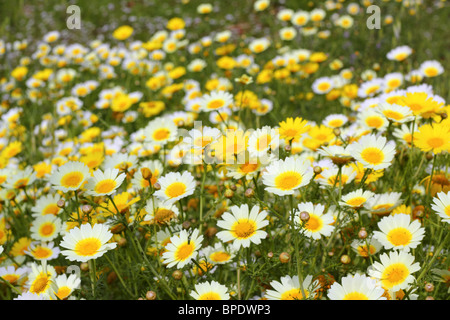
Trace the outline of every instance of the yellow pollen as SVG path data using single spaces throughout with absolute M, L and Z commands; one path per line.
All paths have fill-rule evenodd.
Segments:
M 310 214 L 310 217 L 308 221 L 305 225 L 305 228 L 312 232 L 315 232 L 321 229 L 322 227 L 322 220 L 315 215 L 314 214 Z
M 428 145 L 433 148 L 437 148 L 441 147 L 444 143 L 444 140 L 442 138 L 436 137 L 434 137 L 427 140 Z
M 48 276 L 44 274 L 40 274 L 35 280 L 30 288 L 30 292 L 33 293 L 39 294 L 45 291 L 45 290 L 48 286 L 50 284 L 50 280 Z
M 153 134 L 153 139 L 157 141 L 160 141 L 168 139 L 170 135 L 170 131 L 169 130 L 165 128 L 160 128 L 162 129 L 157 129 Z
M 63 187 L 70 188 L 75 188 L 79 187 L 84 177 L 82 173 L 80 172 L 70 172 L 63 176 L 63 177 L 61 180 L 61 184 Z
M 350 292 L 352 293 L 348 293 L 344 296 L 343 300 L 369 300 L 367 296 L 367 295 L 364 294 L 360 292 Z
M 370 164 L 376 165 L 381 163 L 382 162 L 384 158 L 384 154 L 383 153 L 380 149 L 374 147 L 371 147 L 364 149 L 361 154 L 361 156 L 364 160 Z
M 190 257 L 194 251 L 195 248 L 193 243 L 191 241 L 190 243 L 186 242 L 180 246 L 177 250 L 175 254 L 175 258 L 179 261 L 183 261 Z
M 221 300 L 220 295 L 218 293 L 212 292 L 207 292 L 209 293 L 205 293 L 199 297 L 199 300 Z
M 366 124 L 370 127 L 375 128 L 379 128 L 383 125 L 383 121 L 380 117 L 376 116 L 373 116 L 366 118 Z
M 175 198 L 182 195 L 186 192 L 186 186 L 184 183 L 180 182 L 176 182 L 174 183 L 173 183 L 166 188 L 165 193 L 169 198 Z
M 66 286 L 63 286 L 58 288 L 58 292 L 56 294 L 57 297 L 62 300 L 66 298 L 70 295 L 71 291 L 71 289 L 70 288 Z
M 384 288 L 389 289 L 405 281 L 405 280 L 409 274 L 409 271 L 407 267 L 402 263 L 396 263 L 387 267 L 384 271 L 381 277 L 382 281 L 382 284 Z
M 93 238 L 86 238 L 78 242 L 75 247 L 75 253 L 80 256 L 92 256 L 96 254 L 99 250 L 101 247 L 101 242 L 99 239 L 95 238 L 91 237 Z
M 365 198 L 361 197 L 354 197 L 356 198 L 349 199 L 346 203 L 351 206 L 354 207 L 358 207 L 362 205 L 366 200 Z
M 240 220 L 236 222 L 232 229 L 236 237 L 242 239 L 246 239 L 250 237 L 254 234 L 256 230 L 254 222 L 244 219 L 246 220 Z
M 225 104 L 223 100 L 222 100 L 216 99 L 218 100 L 213 100 L 208 103 L 207 108 L 210 109 L 218 109 L 224 106 Z
M 110 179 L 105 179 L 107 180 L 100 181 L 95 187 L 94 191 L 99 194 L 108 193 L 109 193 L 114 190 L 115 186 L 116 188 L 116 183 L 114 180 Z
M 410 242 L 412 238 L 412 234 L 409 230 L 405 228 L 400 227 L 398 228 L 393 229 L 388 233 L 387 238 L 394 246 L 399 246 L 406 245 Z
M 51 214 L 55 215 L 59 212 L 60 208 L 55 204 L 52 203 L 52 204 L 47 205 L 42 212 L 43 215 Z
M 40 229 L 40 234 L 44 236 L 49 236 L 53 234 L 55 230 L 54 224 L 50 222 L 43 224 Z
M 218 252 L 214 252 L 214 253 L 209 256 L 211 257 L 209 257 L 211 261 L 218 262 L 228 261 L 230 258 L 231 257 L 230 254 L 222 251 Z
M 303 296 L 300 289 L 294 288 L 285 292 L 281 295 L 281 300 L 302 300 L 303 298 Z M 308 292 L 306 291 L 305 290 L 305 295 L 308 296 Z
M 278 189 L 285 190 L 291 190 L 301 184 L 302 180 L 302 176 L 298 173 L 293 171 L 289 171 L 281 174 L 277 177 L 275 179 L 275 185 Z

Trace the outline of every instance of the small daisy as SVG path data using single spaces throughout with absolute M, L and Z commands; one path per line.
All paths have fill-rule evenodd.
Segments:
M 36 218 L 40 216 L 44 216 L 50 214 L 55 216 L 62 212 L 62 208 L 58 207 L 57 203 L 61 198 L 62 197 L 58 194 L 47 194 L 49 195 L 42 196 L 37 199 L 35 204 L 31 209 L 33 218 Z
M 376 131 L 381 132 L 385 131 L 388 126 L 389 123 L 387 119 L 374 108 L 367 108 L 369 109 L 365 109 L 358 113 L 357 120 L 358 122 L 361 126 L 370 130 L 378 130 Z
M 152 144 L 162 146 L 169 142 L 173 141 L 177 138 L 178 130 L 177 126 L 172 122 L 174 121 L 164 117 L 160 117 L 155 119 L 148 123 L 144 130 L 145 130 L 146 141 Z
M 334 85 L 332 78 L 328 77 L 322 77 L 315 80 L 312 85 L 312 89 L 314 93 L 319 94 L 325 94 L 329 92 L 333 89 Z
M 145 207 L 146 214 L 144 217 L 144 221 L 149 221 L 156 224 L 161 225 L 165 224 L 169 222 L 178 216 L 179 212 L 178 208 L 172 204 L 159 201 L 158 200 L 154 201 L 151 199 L 149 199 Z
M 102 164 L 103 169 L 112 168 L 119 169 L 121 172 L 126 170 L 130 170 L 135 168 L 137 164 L 137 160 L 138 160 L 136 155 L 134 155 L 126 153 L 115 153 L 115 154 L 108 156 L 106 156 Z
M 272 153 L 275 149 L 279 147 L 280 142 L 279 139 L 279 135 L 277 131 L 269 126 L 265 126 L 256 130 L 250 134 L 248 142 L 248 150 L 251 156 L 260 157 L 265 156 L 269 153 Z
M 51 214 L 43 216 L 38 216 L 32 223 L 30 230 L 32 238 L 36 240 L 45 241 L 50 241 L 58 237 L 62 227 L 62 223 L 61 219 Z
M 172 203 L 178 200 L 186 197 L 193 194 L 195 190 L 196 184 L 194 178 L 190 172 L 186 171 L 182 173 L 176 172 L 170 172 L 164 176 L 161 177 L 158 182 L 162 188 L 154 193 L 159 199 L 163 201 L 167 201 Z
M 373 238 L 362 240 L 360 240 L 356 239 L 352 241 L 351 246 L 352 250 L 354 251 L 360 256 L 364 258 L 368 258 L 370 254 L 370 256 L 372 256 L 378 252 L 383 248 L 383 245 L 378 241 L 375 238 L 371 237 Z
M 168 269 L 174 266 L 179 269 L 183 268 L 186 265 L 191 262 L 191 260 L 196 258 L 198 254 L 198 251 L 201 247 L 203 239 L 203 235 L 199 235 L 199 230 L 195 229 L 190 236 L 186 230 L 181 230 L 178 234 L 171 237 L 169 243 L 165 247 L 165 251 L 162 256 L 164 260 L 163 263 L 167 265 Z
M 218 91 L 213 91 L 209 93 L 202 96 L 200 101 L 201 111 L 208 112 L 215 111 L 231 107 L 233 103 L 233 95 L 225 91 L 222 90 Z
M 59 247 L 55 246 L 53 242 L 46 243 L 44 242 L 40 243 L 38 242 L 34 242 L 36 243 L 31 243 L 28 249 L 25 253 L 32 257 L 36 260 L 52 260 L 58 258 L 60 251 Z
M 209 246 L 205 248 L 201 251 L 200 256 L 205 257 L 208 262 L 214 265 L 219 264 L 225 264 L 230 262 L 235 256 L 236 255 L 234 247 L 225 248 L 223 244 L 219 242 L 220 243 L 217 243 L 213 246 Z
M 412 221 L 410 215 L 402 214 L 397 214 L 384 217 L 378 222 L 378 227 L 381 231 L 374 231 L 374 237 L 387 249 L 400 249 L 407 252 L 412 248 L 416 248 L 421 242 L 425 234 L 425 230 L 417 219 Z
M 379 280 L 383 288 L 387 290 L 397 291 L 405 289 L 415 280 L 412 274 L 420 270 L 420 266 L 418 262 L 414 263 L 414 256 L 407 252 L 394 250 L 389 252 L 389 255 L 385 253 L 380 256 L 380 262 L 376 262 L 368 269 L 369 276 L 373 277 Z
M 106 251 L 114 249 L 118 243 L 113 242 L 108 244 L 113 235 L 105 224 L 96 224 L 92 226 L 89 224 L 83 224 L 79 227 L 76 227 L 70 230 L 64 237 L 60 244 L 61 247 L 68 249 L 61 252 L 64 256 L 71 261 L 85 262 L 92 259 L 95 259 L 102 256 Z
M 441 217 L 444 222 L 450 223 L 450 193 L 448 193 L 440 192 L 435 195 L 437 196 L 433 198 L 433 203 L 431 204 L 431 208 Z
M 25 281 L 27 277 L 28 272 L 28 268 L 24 267 L 15 268 L 14 266 L 3 266 L 5 267 L 0 267 L 0 277 L 4 280 L 15 286 L 16 285 L 21 285 L 23 281 Z
M 379 215 L 386 215 L 392 212 L 396 207 L 400 205 L 402 201 L 400 192 L 387 192 L 389 193 L 378 194 L 373 196 L 372 198 L 368 199 L 364 205 L 365 210 L 366 210 L 372 214 Z
M 74 291 L 75 290 L 79 288 L 81 283 L 81 279 L 76 274 L 72 274 L 68 276 L 65 274 L 61 274 L 56 277 L 55 281 L 58 288 L 58 289 L 55 293 L 58 299 L 62 300 L 66 300 Z
M 281 277 L 280 281 L 271 281 L 270 284 L 273 290 L 266 290 L 265 297 L 269 300 L 302 300 L 310 298 L 311 294 L 316 288 L 318 284 L 316 281 L 312 282 L 312 275 L 307 275 L 304 280 L 302 284 L 304 295 L 303 295 L 299 280 L 297 275 L 292 277 L 287 275 L 288 276 Z
M 262 176 L 264 185 L 266 186 L 265 190 L 280 196 L 295 194 L 294 191 L 308 184 L 313 176 L 313 172 L 309 162 L 291 156 L 285 159 L 281 159 L 274 162 L 267 166 L 265 171 Z
M 395 155 L 395 143 L 391 141 L 387 142 L 386 138 L 382 136 L 378 137 L 374 135 L 365 135 L 356 142 L 349 145 L 349 152 L 355 159 L 363 164 L 365 168 L 370 168 L 376 170 L 384 169 L 390 166 L 393 159 Z
M 345 147 L 337 145 L 332 145 L 328 146 L 322 146 L 318 149 L 317 150 L 318 154 L 319 154 L 328 158 L 336 165 L 345 165 L 349 163 L 354 160 L 353 158 L 348 151 L 348 147 Z
M 110 195 L 114 193 L 124 180 L 126 175 L 123 173 L 119 173 L 119 169 L 113 168 L 109 168 L 102 172 L 101 168 L 93 172 L 93 176 L 89 178 L 87 183 L 85 187 L 87 188 L 86 194 L 96 196 Z
M 395 104 L 384 103 L 380 103 L 376 109 L 379 112 L 390 121 L 397 123 L 402 123 L 409 122 L 414 120 L 414 116 L 410 108 L 406 106 L 402 106 Z
M 368 190 L 365 190 L 360 189 L 353 191 L 343 196 L 342 197 L 340 202 L 339 203 L 340 205 L 350 207 L 355 209 L 357 208 L 361 208 L 367 200 L 373 197 L 374 193 Z
M 56 273 L 55 268 L 47 264 L 47 260 L 42 260 L 41 266 L 35 263 L 31 263 L 31 271 L 28 275 L 28 280 L 26 286 L 28 288 L 29 293 L 40 295 L 44 295 L 45 299 L 50 299 L 54 298 L 54 292 L 57 291 L 56 282 L 55 284 Z
M 406 59 L 412 52 L 412 50 L 409 46 L 403 45 L 405 46 L 400 46 L 395 48 L 391 50 L 387 53 L 387 57 L 389 60 L 402 61 Z
M 328 213 L 324 213 L 325 206 L 321 204 L 314 205 L 312 202 L 302 202 L 304 203 L 299 203 L 297 209 L 294 210 L 294 222 L 298 228 L 303 223 L 300 219 L 300 214 L 303 212 L 307 212 L 309 215 L 309 219 L 303 226 L 301 231 L 306 237 L 311 238 L 318 240 L 322 238 L 322 236 L 326 237 L 330 236 L 333 231 L 335 227 L 333 226 L 334 220 L 333 215 Z
M 383 296 L 384 290 L 381 286 L 377 285 L 376 280 L 361 274 L 355 274 L 346 276 L 341 279 L 341 284 L 337 282 L 334 282 L 329 289 L 327 295 L 330 300 L 387 300 Z
M 348 121 L 348 117 L 342 114 L 330 114 L 324 119 L 322 123 L 326 126 L 332 128 L 339 128 L 345 125 Z
M 52 174 L 50 178 L 50 182 L 55 190 L 59 190 L 63 192 L 73 191 L 81 189 L 83 185 L 87 180 L 90 176 L 89 167 L 83 163 L 74 161 L 70 161 L 57 168 L 57 171 Z
M 423 75 L 425 77 L 435 77 L 443 73 L 444 69 L 440 62 L 439 62 L 435 60 L 429 60 L 431 61 L 426 61 L 421 64 L 419 68 L 419 70 Z
M 261 229 L 268 225 L 269 221 L 266 218 L 268 214 L 265 210 L 260 212 L 259 206 L 254 206 L 249 212 L 249 205 L 245 204 L 240 206 L 234 206 L 230 207 L 231 213 L 227 212 L 223 213 L 220 220 L 216 224 L 224 230 L 217 233 L 217 237 L 224 242 L 233 241 L 233 248 L 238 249 L 241 247 L 249 247 L 251 243 L 260 244 L 262 239 L 266 238 L 267 233 Z
M 227 287 L 215 281 L 206 282 L 195 284 L 195 290 L 191 291 L 190 296 L 196 300 L 229 300 L 230 298 Z

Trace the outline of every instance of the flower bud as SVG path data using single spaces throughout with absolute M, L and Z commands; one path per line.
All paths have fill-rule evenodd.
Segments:
M 142 177 L 146 180 L 150 180 L 152 177 L 152 173 L 150 169 L 146 167 L 142 168 L 141 167 L 141 171 Z
M 156 293 L 153 291 L 148 291 L 146 294 L 146 299 L 149 300 L 155 300 L 156 298 Z
M 315 166 L 313 169 L 315 174 L 320 174 L 322 172 L 322 168 L 319 166 Z
M 432 292 L 434 289 L 434 285 L 431 283 L 426 283 L 424 287 L 425 291 L 428 292 Z
M 64 199 L 60 199 L 59 201 L 58 199 L 57 206 L 60 208 L 64 208 L 65 206 L 65 201 Z
M 359 230 L 358 235 L 358 237 L 361 239 L 366 239 L 368 235 L 368 234 L 365 228 L 363 227 Z
M 176 270 L 172 273 L 172 277 L 176 280 L 181 280 L 183 276 L 183 275 L 182 271 L 178 270 Z
M 301 211 L 299 217 L 300 215 L 300 219 L 302 222 L 306 222 L 309 221 L 310 217 L 309 213 L 305 211 Z
M 287 263 L 289 262 L 291 258 L 290 255 L 286 252 L 282 252 L 279 256 L 279 261 L 282 263 Z
M 340 259 L 341 263 L 344 264 L 349 264 L 351 261 L 350 257 L 347 255 L 342 255 Z
M 255 195 L 255 191 L 251 188 L 248 188 L 245 192 L 245 194 L 244 192 L 245 197 L 250 198 L 254 196 Z

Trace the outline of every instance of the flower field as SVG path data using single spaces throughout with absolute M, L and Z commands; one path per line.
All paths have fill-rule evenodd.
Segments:
M 449 224 L 450 220 L 450 97 L 448 15 L 450 4 L 444 0 L 338 0 L 316 1 L 292 0 L 144 0 L 96 1 L 2 1 L 0 11 L 0 300 L 447 300 L 450 296 Z

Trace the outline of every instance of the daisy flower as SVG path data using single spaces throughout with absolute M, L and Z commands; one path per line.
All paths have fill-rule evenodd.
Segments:
M 380 112 L 387 120 L 398 123 L 402 123 L 409 122 L 414 120 L 414 116 L 410 108 L 406 107 L 407 106 L 402 106 L 395 104 L 384 103 L 380 103 L 376 109 L 376 111 Z
M 443 73 L 444 69 L 440 62 L 439 62 L 435 60 L 429 60 L 431 61 L 426 61 L 421 64 L 419 68 L 419 70 L 423 75 L 425 77 L 435 77 Z
M 231 107 L 233 100 L 233 95 L 225 91 L 221 90 L 219 91 L 213 91 L 209 93 L 202 96 L 200 102 L 201 110 L 205 112 L 217 111 L 226 108 Z
M 353 157 L 349 154 L 348 147 L 345 147 L 337 145 L 331 145 L 329 146 L 321 146 L 318 150 L 317 148 L 317 153 L 328 158 L 336 165 L 343 165 L 347 164 L 352 161 L 353 161 Z
M 353 191 L 343 196 L 339 202 L 340 205 L 350 207 L 355 209 L 357 208 L 361 208 L 367 200 L 373 197 L 374 193 L 368 190 L 359 189 L 354 191 Z
M 389 255 L 385 253 L 379 256 L 381 262 L 376 262 L 369 268 L 368 272 L 369 276 L 373 277 L 380 281 L 383 288 L 387 290 L 397 291 L 405 289 L 415 280 L 412 274 L 420 270 L 420 266 L 418 262 L 414 263 L 414 256 L 407 252 L 394 250 L 389 252 Z
M 201 251 L 200 256 L 205 257 L 207 261 L 213 264 L 213 265 L 220 264 L 225 264 L 230 262 L 235 256 L 235 251 L 236 251 L 233 246 L 227 248 L 226 249 L 222 243 L 218 242 L 213 246 L 209 246 L 205 248 Z
M 396 207 L 400 205 L 402 201 L 400 192 L 387 192 L 389 193 L 378 194 L 367 200 L 365 204 L 363 205 L 365 209 L 372 214 L 379 215 L 386 215 L 392 212 Z
M 87 180 L 90 176 L 89 167 L 83 163 L 74 161 L 70 161 L 57 168 L 57 172 L 53 172 L 49 180 L 55 190 L 59 190 L 63 192 L 75 191 L 81 189 L 83 185 Z
M 162 225 L 167 223 L 178 216 L 179 212 L 178 208 L 174 205 L 169 203 L 163 202 L 156 200 L 149 199 L 145 207 L 145 212 L 147 213 L 144 217 L 144 221 L 150 221 L 157 224 Z
M 255 39 L 250 42 L 248 49 L 249 47 L 250 51 L 257 54 L 262 52 L 266 50 L 270 45 L 270 40 L 269 40 L 266 38 L 258 38 L 260 39 Z
M 189 294 L 196 300 L 229 300 L 230 298 L 227 287 L 215 281 L 206 282 L 195 284 L 195 289 Z
M 109 195 L 113 194 L 116 190 L 123 182 L 126 176 L 123 172 L 119 174 L 119 169 L 113 168 L 107 168 L 103 173 L 100 168 L 93 172 L 93 176 L 89 178 L 85 187 L 87 189 L 86 194 L 96 196 L 100 196 Z
M 308 184 L 313 176 L 313 172 L 310 166 L 310 163 L 299 158 L 291 157 L 293 156 L 275 161 L 268 166 L 262 176 L 264 185 L 266 186 L 265 190 L 271 193 L 281 196 L 294 194 L 294 191 Z
M 58 207 L 57 203 L 61 198 L 62 197 L 58 194 L 50 194 L 39 197 L 38 199 L 37 199 L 34 205 L 31 209 L 33 218 L 36 218 L 40 216 L 50 215 L 54 215 L 55 216 L 62 212 L 62 208 Z
M 392 60 L 398 61 L 402 61 L 406 59 L 412 52 L 412 50 L 409 46 L 403 45 L 405 46 L 400 46 L 393 49 L 388 52 L 386 56 L 387 56 L 387 59 Z
M 68 276 L 65 274 L 61 274 L 56 277 L 55 281 L 58 289 L 55 293 L 58 299 L 62 300 L 66 300 L 74 291 L 75 290 L 79 288 L 81 283 L 81 279 L 75 274 L 72 274 Z
M 61 219 L 51 214 L 43 216 L 38 216 L 32 223 L 30 230 L 32 238 L 36 240 L 45 241 L 50 241 L 56 238 L 59 234 L 61 230 L 62 223 Z
M 384 290 L 381 286 L 377 285 L 377 281 L 361 274 L 355 274 L 346 276 L 341 279 L 341 284 L 337 282 L 334 282 L 329 289 L 327 295 L 330 300 L 387 300 L 383 296 Z
M 351 246 L 352 250 L 358 254 L 360 256 L 364 258 L 368 258 L 370 254 L 371 257 L 372 256 L 378 252 L 383 248 L 383 246 L 379 241 L 372 237 L 373 238 L 362 240 L 360 240 L 356 239 L 352 241 Z
M 25 253 L 29 255 L 35 259 L 36 260 L 52 260 L 58 258 L 60 251 L 59 247 L 55 246 L 53 242 L 46 243 L 44 242 L 40 243 L 38 242 L 34 242 L 36 243 L 31 243 L 26 252 L 25 250 Z
M 385 131 L 388 126 L 389 123 L 387 119 L 375 109 L 373 108 L 367 108 L 369 109 L 365 109 L 358 113 L 357 120 L 358 122 L 361 126 L 370 130 L 378 130 L 376 131 L 381 132 Z
M 102 164 L 103 169 L 112 168 L 118 169 L 121 171 L 129 170 L 134 169 L 137 165 L 137 160 L 138 160 L 136 155 L 134 155 L 126 153 L 115 153 L 115 154 L 107 156 L 105 158 Z
M 299 279 L 297 275 L 292 277 L 288 275 L 287 276 L 281 277 L 280 281 L 271 281 L 270 284 L 273 290 L 269 289 L 266 291 L 265 296 L 268 300 L 301 300 L 308 299 L 316 288 L 318 284 L 317 281 L 312 282 L 312 275 L 307 275 L 304 280 L 302 284 L 304 295 L 303 295 L 300 284 Z
M 117 242 L 107 243 L 112 238 L 113 234 L 109 230 L 108 226 L 101 224 L 96 224 L 92 226 L 89 224 L 83 224 L 79 227 L 75 227 L 68 232 L 60 243 L 60 246 L 67 249 L 60 252 L 71 261 L 86 262 L 86 261 L 100 257 L 107 251 L 116 248 Z
M 402 214 L 397 214 L 384 217 L 378 222 L 378 227 L 381 231 L 374 231 L 374 237 L 387 249 L 400 249 L 408 252 L 412 248 L 416 248 L 424 238 L 425 230 L 417 219 L 412 221 L 410 215 Z
M 195 228 L 190 237 L 186 230 L 181 230 L 178 234 L 171 237 L 169 243 L 165 247 L 166 251 L 162 254 L 163 262 L 169 268 L 176 266 L 176 268 L 181 269 L 186 265 L 191 262 L 191 260 L 196 258 L 198 254 L 198 251 L 201 247 L 203 239 L 203 235 L 199 235 L 199 230 Z
M 194 178 L 190 172 L 186 171 L 182 173 L 176 172 L 170 172 L 164 176 L 160 177 L 158 182 L 162 188 L 154 193 L 159 199 L 163 201 L 167 201 L 172 203 L 178 200 L 186 197 L 193 194 L 195 190 L 196 184 Z
M 28 167 L 23 170 L 19 170 L 16 172 L 8 176 L 5 183 L 4 184 L 4 188 L 9 189 L 16 189 L 25 188 L 29 186 L 37 179 L 36 176 L 36 171 L 35 173 L 32 167 Z
M 156 118 L 147 124 L 144 130 L 145 130 L 146 141 L 152 144 L 162 146 L 169 142 L 173 141 L 177 138 L 178 130 L 177 126 L 173 122 L 173 121 L 167 118 L 163 117 Z
M 314 205 L 312 202 L 303 202 L 298 204 L 297 209 L 294 210 L 294 221 L 297 227 L 301 226 L 302 222 L 300 219 L 300 214 L 303 212 L 307 212 L 309 215 L 309 219 L 303 226 L 301 231 L 306 237 L 311 238 L 318 240 L 323 236 L 325 237 L 330 236 L 333 231 L 335 227 L 333 226 L 334 220 L 333 215 L 328 213 L 324 213 L 325 206 L 321 204 Z
M 433 203 L 431 204 L 431 208 L 441 217 L 444 222 L 450 223 L 450 196 L 449 192 L 445 193 L 444 192 L 440 192 L 435 195 L 437 196 L 433 198 Z
M 414 144 L 424 152 L 430 151 L 436 154 L 450 150 L 450 131 L 447 125 L 443 124 L 436 124 L 432 125 L 428 124 L 424 124 L 418 128 L 418 132 L 415 133 L 414 138 Z
M 326 126 L 332 128 L 339 128 L 345 125 L 348 121 L 348 117 L 342 114 L 331 114 L 327 116 L 326 116 L 322 123 Z
M 26 286 L 28 288 L 28 292 L 33 294 L 42 295 L 47 299 L 54 298 L 54 293 L 57 289 L 55 281 L 56 276 L 56 272 L 54 267 L 47 264 L 47 260 L 42 260 L 41 266 L 35 263 L 31 263 L 31 271 L 28 275 L 28 280 Z
M 350 183 L 356 177 L 357 173 L 352 167 L 346 166 L 341 168 L 341 171 L 339 175 L 339 168 L 335 166 L 322 171 L 320 177 L 316 180 L 321 186 L 326 187 L 334 187 L 338 188 Z
M 279 147 L 279 135 L 277 131 L 269 126 L 263 126 L 265 127 L 259 128 L 251 133 L 249 137 L 248 144 L 248 150 L 251 156 L 262 157 L 260 156 L 265 156 L 269 153 L 273 154 L 272 153 L 275 149 Z
M 0 267 L 0 277 L 4 280 L 9 282 L 10 284 L 15 285 L 20 285 L 27 277 L 28 272 L 28 268 L 24 267 L 15 268 L 14 266 L 3 266 L 5 267 Z
M 319 94 L 325 94 L 329 92 L 333 89 L 334 85 L 332 78 L 328 77 L 322 77 L 315 80 L 312 85 L 312 89 L 314 93 Z
M 382 136 L 376 137 L 378 136 L 372 135 L 366 135 L 362 137 L 356 142 L 350 144 L 348 148 L 349 152 L 355 159 L 363 164 L 365 168 L 370 168 L 376 170 L 384 169 L 390 166 L 393 159 L 395 155 L 395 143 L 391 141 L 387 142 L 386 138 Z
M 260 244 L 262 239 L 266 238 L 267 233 L 261 229 L 268 225 L 269 222 L 266 218 L 268 214 L 265 210 L 260 212 L 259 206 L 254 206 L 249 212 L 249 208 L 247 204 L 244 204 L 240 206 L 232 206 L 230 209 L 232 213 L 226 212 L 221 215 L 221 220 L 217 221 L 217 226 L 225 230 L 218 232 L 217 237 L 224 242 L 233 241 L 233 246 L 236 250 L 241 247 L 249 247 L 251 243 Z
M 291 23 L 296 26 L 303 26 L 308 23 L 309 19 L 310 21 L 310 16 L 309 12 L 302 10 L 296 11 L 298 12 L 293 13 L 290 19 Z

